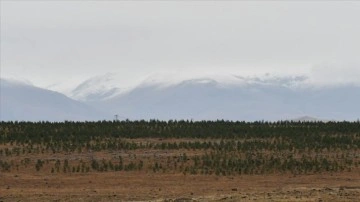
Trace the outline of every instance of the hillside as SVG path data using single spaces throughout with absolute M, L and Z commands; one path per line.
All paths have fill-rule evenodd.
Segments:
M 1 79 L 0 87 L 1 93 L 0 106 L 1 110 L 0 117 L 1 120 L 14 120 L 37 121 L 55 121 L 74 120 L 78 121 L 83 120 L 99 120 L 107 117 L 106 115 L 85 104 L 67 97 L 60 93 L 40 88 L 24 83 L 9 80 Z

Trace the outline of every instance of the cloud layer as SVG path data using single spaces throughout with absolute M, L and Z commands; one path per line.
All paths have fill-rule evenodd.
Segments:
M 345 67 L 349 60 L 359 65 L 360 39 L 360 2 L 349 1 L 343 2 L 324 1 L 318 2 L 246 2 L 215 2 L 209 1 L 181 2 L 105 1 L 107 2 L 93 1 L 81 2 L 77 1 L 35 2 L 18 1 L 14 2 L 4 1 L 1 8 L 1 77 L 26 78 L 37 86 L 45 87 L 59 83 L 69 83 L 74 87 L 89 78 L 111 72 L 116 72 L 121 75 L 119 81 L 123 87 L 135 85 L 150 75 L 167 72 L 187 75 L 214 74 L 259 75 L 268 73 L 278 75 L 307 75 L 311 82 L 319 85 L 349 82 L 358 83 L 358 66 Z

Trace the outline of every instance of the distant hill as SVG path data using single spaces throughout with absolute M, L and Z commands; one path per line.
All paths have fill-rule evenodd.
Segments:
M 71 99 L 60 93 L 35 87 L 28 84 L 9 80 L 1 79 L 0 84 L 0 93 L 1 97 L 0 102 L 0 120 L 48 121 L 81 120 L 96 120 L 108 117 L 103 113 L 101 113 L 84 103 Z
M 323 121 L 323 120 L 309 116 L 303 116 L 298 118 L 292 119 L 291 120 L 291 121 L 302 122 L 312 122 Z

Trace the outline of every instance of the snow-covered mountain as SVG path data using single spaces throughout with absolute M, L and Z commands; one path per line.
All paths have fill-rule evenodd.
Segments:
M 123 117 L 127 117 L 133 119 L 148 119 L 152 118 L 167 119 L 227 119 L 238 120 L 273 119 L 290 116 L 297 111 L 289 108 L 282 110 L 282 102 L 277 96 L 267 96 L 273 92 L 267 92 L 249 85 L 239 86 L 224 86 L 216 81 L 209 79 L 198 79 L 184 81 L 178 84 L 169 86 L 155 85 L 148 85 L 140 86 L 127 93 L 95 104 L 106 111 L 111 110 L 117 113 Z M 290 90 L 284 88 L 274 89 L 280 93 L 291 92 Z M 262 104 L 266 104 L 259 108 Z
M 110 111 L 124 118 L 137 119 L 148 119 L 152 118 L 165 119 L 193 119 L 197 120 L 210 119 L 251 120 L 278 120 L 290 119 L 307 115 L 317 117 L 322 120 L 355 120 L 359 117 L 360 109 L 358 103 L 360 103 L 360 88 L 355 86 L 343 86 L 323 88 L 314 88 L 301 83 L 305 79 L 301 77 L 287 78 L 255 79 L 250 79 L 239 77 L 237 82 L 223 83 L 217 79 L 207 78 L 202 78 L 185 80 L 179 83 L 168 84 L 145 82 L 130 91 L 102 101 L 89 103 L 94 106 L 105 111 Z
M 24 83 L 5 79 L 1 79 L 0 84 L 0 120 L 13 120 L 36 121 L 53 121 L 76 120 L 99 120 L 108 117 L 106 113 L 102 113 L 84 103 L 71 99 L 60 93 L 40 88 Z
M 116 113 L 121 119 L 176 119 L 213 120 L 217 119 L 240 120 L 292 120 L 297 117 L 315 117 L 319 120 L 357 120 L 360 116 L 360 87 L 352 85 L 317 87 L 312 86 L 307 83 L 306 77 L 276 77 L 272 76 L 254 77 L 243 77 L 236 75 L 228 75 L 202 76 L 190 78 L 175 79 L 170 76 L 152 76 L 145 79 L 136 86 L 131 87 L 127 86 L 123 87 L 119 86 L 119 82 L 110 74 L 104 76 L 94 77 L 80 84 L 72 90 L 70 95 L 73 99 L 68 98 L 61 94 L 27 85 L 13 83 L 2 79 L 1 88 L 1 120 L 8 120 L 20 119 L 25 120 L 55 120 L 65 120 L 91 120 L 112 119 Z

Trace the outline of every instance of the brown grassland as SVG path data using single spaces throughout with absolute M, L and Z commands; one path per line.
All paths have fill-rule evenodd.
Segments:
M 190 164 L 191 158 L 209 152 L 208 150 L 186 149 L 175 150 L 171 149 L 136 149 L 132 150 L 110 151 L 95 152 L 86 150 L 70 152 L 38 152 L 34 151 L 0 157 L 13 165 L 9 171 L 2 170 L 0 174 L 0 201 L 131 201 L 261 201 L 360 201 L 360 169 L 356 167 L 336 172 L 302 173 L 298 174 L 286 172 L 282 173 L 277 172 L 261 174 L 257 173 L 247 174 L 204 174 L 198 173 L 194 174 L 183 172 L 184 168 L 175 169 L 171 165 L 154 172 L 154 162 L 159 162 L 165 165 L 169 159 L 172 161 L 185 154 L 187 155 L 184 165 Z M 144 161 L 143 169 L 123 170 L 115 171 L 110 169 L 101 171 L 95 171 L 91 168 L 86 169 L 93 159 L 101 160 L 106 159 L 115 162 L 120 155 L 125 165 L 133 161 Z M 139 144 L 169 142 L 181 142 L 181 139 L 166 140 L 158 139 L 144 139 L 125 140 Z M 14 146 L 7 144 L 0 147 L 4 152 L 6 148 L 10 151 Z M 38 158 L 43 160 L 41 168 L 37 171 L 36 166 Z M 60 160 L 59 170 L 54 169 L 56 160 Z M 65 169 L 63 163 L 67 158 L 69 167 Z M 81 163 L 86 165 L 84 169 L 76 167 Z M 190 142 L 191 138 L 182 141 Z
M 126 121 L 108 122 L 63 122 L 59 123 L 41 122 L 0 122 L 0 201 L 178 201 L 356 201 L 360 201 L 360 122 L 310 122 L 306 123 L 296 122 L 254 122 L 204 121 L 200 122 L 184 121 Z

